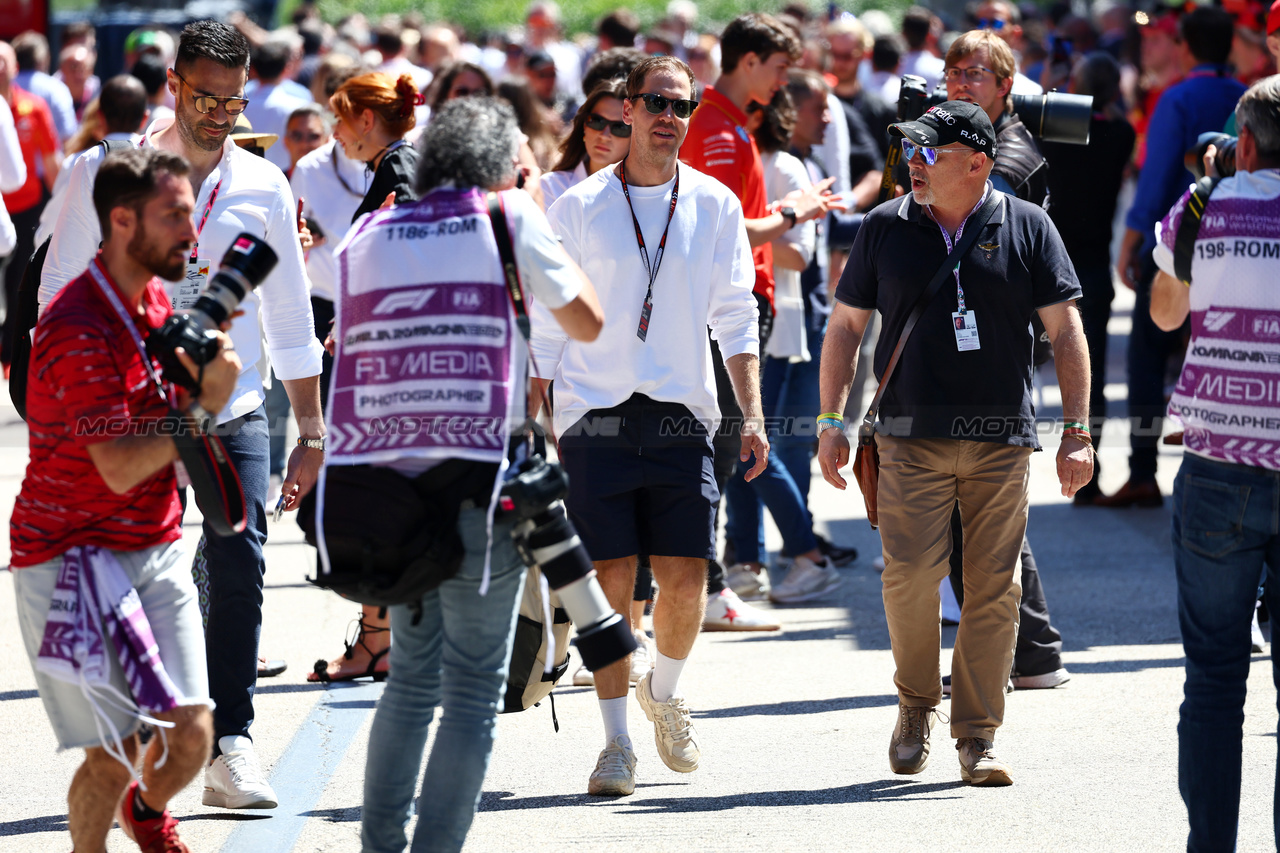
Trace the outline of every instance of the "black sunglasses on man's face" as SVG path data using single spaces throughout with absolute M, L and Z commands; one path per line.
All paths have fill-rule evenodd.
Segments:
M 631 100 L 641 99 L 649 112 L 654 115 L 661 115 L 670 106 L 674 115 L 681 119 L 688 119 L 698 105 L 697 101 L 686 99 L 672 99 L 661 95 L 650 93 L 644 93 L 633 96 Z

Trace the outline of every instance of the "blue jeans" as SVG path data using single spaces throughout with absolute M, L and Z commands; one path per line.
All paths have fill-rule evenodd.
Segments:
M 457 525 L 467 554 L 457 575 L 423 598 L 422 618 L 416 626 L 408 606 L 389 607 L 393 639 L 388 685 L 378 704 L 369 737 L 363 803 L 362 848 L 365 853 L 400 853 L 404 849 L 412 799 L 433 712 L 438 705 L 444 709 L 423 782 L 411 852 L 460 850 L 473 819 L 492 749 L 496 719 L 502 702 L 525 571 L 512 541 L 509 524 L 494 524 L 490 586 L 485 596 L 479 595 L 487 541 L 484 509 L 463 509 Z
M 1174 487 L 1173 540 L 1177 573 L 1179 618 L 1186 660 L 1186 679 L 1179 723 L 1179 788 L 1189 816 L 1188 852 L 1235 850 L 1239 814 L 1244 706 L 1251 656 L 1251 622 L 1264 565 L 1269 574 L 1266 590 L 1270 612 L 1280 614 L 1280 509 L 1280 472 L 1211 461 L 1189 453 L 1185 455 Z M 1280 801 L 1273 799 L 1273 821 L 1280 840 Z M 1280 665 L 1272 656 L 1273 681 L 1280 686 Z
M 792 556 L 811 550 L 817 545 L 808 503 L 817 414 L 820 405 L 819 368 L 824 332 L 810 325 L 807 341 L 812 358 L 808 363 L 770 357 L 765 358 L 762 379 L 762 410 L 770 425 L 770 461 L 765 473 L 748 485 L 737 470 L 725 489 L 734 496 L 726 501 L 726 534 L 732 540 L 737 562 L 757 562 L 764 549 L 764 521 L 762 508 L 767 505 L 783 535 L 785 553 Z M 777 476 L 768 484 L 763 483 L 771 468 Z M 794 512 L 796 500 L 803 513 Z
M 252 413 L 215 428 L 239 477 L 245 500 L 247 523 L 243 534 L 220 538 L 206 523 L 193 563 L 193 575 L 200 590 L 207 590 L 206 638 L 210 694 L 216 704 L 214 712 L 214 754 L 218 754 L 217 739 L 229 735 L 248 735 L 254 717 L 253 696 L 256 687 L 258 648 L 261 629 L 265 564 L 263 548 L 268 537 L 264 504 L 268 478 L 268 429 L 265 411 L 261 406 Z

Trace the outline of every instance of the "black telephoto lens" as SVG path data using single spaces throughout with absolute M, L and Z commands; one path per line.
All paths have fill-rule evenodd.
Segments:
M 1012 97 L 1014 111 L 1033 136 L 1044 141 L 1088 145 L 1093 107 L 1093 96 L 1049 92 L 1036 96 L 1016 95 Z

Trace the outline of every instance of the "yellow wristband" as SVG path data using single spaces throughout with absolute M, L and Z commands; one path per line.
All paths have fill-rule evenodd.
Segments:
M 843 419 L 842 415 L 832 412 L 820 414 L 817 418 L 817 420 L 828 419 L 834 419 L 843 423 Z

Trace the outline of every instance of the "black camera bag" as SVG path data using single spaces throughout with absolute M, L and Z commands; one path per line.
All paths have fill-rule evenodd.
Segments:
M 310 582 L 358 603 L 381 607 L 419 602 L 422 596 L 456 574 L 466 553 L 456 527 L 462 501 L 471 499 L 486 507 L 496 474 L 497 464 L 451 459 L 412 479 L 390 468 L 376 465 L 331 465 L 326 469 L 324 531 L 331 572 L 324 573 L 322 564 Z M 298 521 L 308 543 L 316 546 L 316 490 L 312 490 L 300 503 Z

